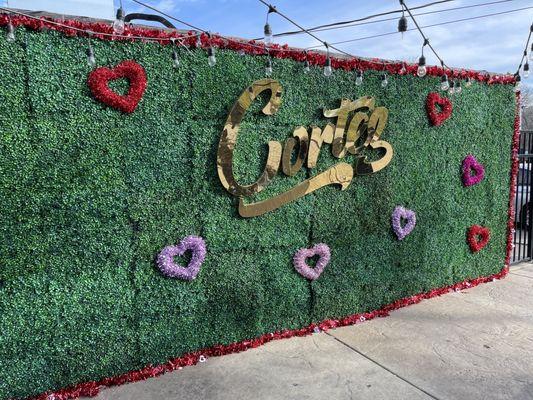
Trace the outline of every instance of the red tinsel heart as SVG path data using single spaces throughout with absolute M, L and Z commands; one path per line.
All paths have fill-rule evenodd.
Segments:
M 146 88 L 147 82 L 146 74 L 142 66 L 132 60 L 127 60 L 120 63 L 114 68 L 101 67 L 94 70 L 88 75 L 88 85 L 94 97 L 103 103 L 126 113 L 131 113 L 134 111 L 142 97 Z M 120 95 L 110 89 L 108 85 L 111 80 L 121 79 L 126 78 L 129 82 L 129 89 L 127 95 Z
M 430 122 L 433 126 L 437 126 L 441 125 L 444 121 L 450 117 L 452 113 L 452 104 L 450 99 L 441 96 L 437 93 L 433 92 L 430 92 L 427 97 L 426 104 L 426 108 L 427 112 Z M 441 111 L 437 113 L 436 106 L 437 105 L 441 106 Z
M 472 252 L 478 252 L 486 246 L 490 239 L 490 232 L 488 228 L 477 225 L 473 225 L 468 229 L 467 234 L 467 240 L 469 245 Z

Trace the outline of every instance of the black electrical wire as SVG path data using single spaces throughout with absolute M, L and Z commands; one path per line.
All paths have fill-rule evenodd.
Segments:
M 336 22 L 328 24 L 321 25 L 306 29 L 306 31 L 302 30 L 284 32 L 273 35 L 275 37 L 298 34 L 309 32 L 326 30 L 339 28 L 341 25 L 364 21 L 378 17 L 398 13 L 402 11 L 399 9 L 371 15 L 356 19 L 345 21 Z M 412 9 L 419 9 L 443 3 L 451 2 L 456 0 L 440 0 L 415 7 Z M 253 40 L 260 40 L 263 38 L 257 38 Z M 513 0 L 504 0 L 507 1 L 515 1 Z
M 475 4 L 466 6 L 454 7 L 438 10 L 424 12 L 413 14 L 415 17 L 441 13 L 479 7 L 515 1 L 518 0 L 500 0 L 496 1 Z M 391 18 L 378 19 L 378 20 L 363 22 L 340 26 L 331 27 L 331 28 L 310 29 L 311 31 L 318 32 L 340 29 L 348 28 L 352 27 L 372 24 L 397 20 L 397 17 L 389 17 Z M 304 32 L 294 30 L 292 34 L 298 34 Z M 284 32 L 279 34 L 273 36 L 283 36 Z M 288 36 L 292 33 L 287 33 Z
M 203 32 L 204 33 L 208 33 L 208 32 L 191 24 L 184 21 L 176 18 L 170 15 L 159 10 L 154 7 L 144 3 L 138 0 L 130 0 L 136 3 L 154 11 L 162 15 L 175 21 L 191 28 L 197 31 Z
M 524 59 L 527 58 L 527 52 L 529 45 L 533 32 L 533 23 L 530 28 L 524 51 L 519 65 L 515 74 L 515 76 L 520 74 L 520 70 L 524 62 Z
M 509 10 L 500 12 L 487 14 L 459 19 L 448 21 L 432 24 L 421 26 L 421 28 L 428 28 L 456 23 L 473 20 L 511 13 L 525 10 L 533 8 L 533 6 Z M 341 41 L 330 43 L 334 45 L 337 44 L 341 44 L 353 42 L 370 39 L 397 34 L 397 30 L 392 32 L 389 32 L 380 34 L 372 35 Z M 322 46 L 311 46 L 306 49 L 311 49 L 316 48 Z M 410 28 L 406 30 L 409 31 L 417 30 L 417 28 Z

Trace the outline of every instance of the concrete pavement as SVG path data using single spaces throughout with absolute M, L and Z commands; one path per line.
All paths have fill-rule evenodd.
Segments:
M 526 263 L 514 267 L 505 279 L 460 292 L 447 294 L 394 312 L 389 317 L 377 319 L 359 325 L 336 329 L 306 337 L 271 342 L 259 348 L 240 353 L 209 359 L 204 363 L 145 381 L 102 390 L 97 400 L 133 400 L 204 399 L 208 400 L 293 399 L 357 399 L 416 400 L 435 399 L 444 400 L 459 399 L 478 400 L 496 399 L 533 400 L 533 264 Z

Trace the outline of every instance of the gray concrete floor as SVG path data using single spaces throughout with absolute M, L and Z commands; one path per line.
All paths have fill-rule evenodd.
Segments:
M 358 325 L 316 334 L 306 337 L 271 342 L 264 346 L 241 353 L 208 359 L 206 362 L 145 381 L 102 390 L 97 400 L 130 400 L 205 399 L 209 400 L 294 399 L 384 399 L 388 400 L 449 399 L 471 400 L 502 399 L 533 400 L 533 263 L 513 266 L 510 275 L 503 280 L 485 284 L 465 291 L 453 293 L 393 312 L 389 317 L 377 319 Z

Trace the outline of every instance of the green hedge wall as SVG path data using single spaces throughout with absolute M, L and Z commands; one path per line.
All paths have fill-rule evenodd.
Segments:
M 362 87 L 355 86 L 355 72 L 336 71 L 333 77 L 325 79 L 319 67 L 303 75 L 301 62 L 274 59 L 274 76 L 284 87 L 282 107 L 274 117 L 260 114 L 261 101 L 256 101 L 244 118 L 235 155 L 236 176 L 241 183 L 254 181 L 263 167 L 268 140 L 284 141 L 298 125 L 326 125 L 321 109 L 338 107 L 341 98 L 376 97 L 377 105 L 389 108 L 389 121 L 382 137 L 394 147 L 393 162 L 375 175 L 356 177 L 346 191 L 327 186 L 274 212 L 250 219 L 239 218 L 235 199 L 224 190 L 216 173 L 216 150 L 226 115 L 242 91 L 255 80 L 264 78 L 264 58 L 218 50 L 216 67 L 209 68 L 205 50 L 179 51 L 182 67 L 173 70 L 168 45 L 92 41 L 99 66 L 113 66 L 126 59 L 133 59 L 145 68 L 149 84 L 135 113 L 127 115 L 93 100 L 86 83 L 90 69 L 85 62 L 86 40 L 51 32 L 31 32 L 19 27 L 14 44 L 0 39 L 0 326 L 0 399 L 23 397 L 85 381 L 116 375 L 152 363 L 160 363 L 191 350 L 239 341 L 277 330 L 303 327 L 312 322 L 373 310 L 402 297 L 502 270 L 505 255 L 511 143 L 514 117 L 514 94 L 511 86 L 475 83 L 453 99 L 453 116 L 440 127 L 430 127 L 425 109 L 425 97 L 438 86 L 438 77 L 392 76 L 388 87 L 382 90 L 378 72 L 366 71 Z M 161 249 L 188 235 L 201 235 L 209 251 L 197 279 L 191 282 L 165 278 L 156 267 L 155 258 Z M 296 273 L 291 262 L 296 249 L 320 242 L 329 244 L 333 257 L 320 278 L 311 283 Z M 413 232 L 401 242 L 395 239 L 389 219 L 396 204 L 416 210 L 418 222 Z M 461 161 L 470 152 L 485 166 L 486 176 L 482 183 L 465 189 L 460 180 Z M 480 253 L 471 253 L 466 243 L 466 229 L 475 223 L 491 228 L 491 241 Z M 257 199 L 262 199 L 289 189 L 306 178 L 304 169 L 293 177 L 279 176 Z M 338 162 L 325 145 L 312 176 Z M 116 82 L 116 91 L 126 90 L 123 82 Z

